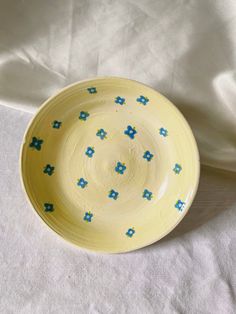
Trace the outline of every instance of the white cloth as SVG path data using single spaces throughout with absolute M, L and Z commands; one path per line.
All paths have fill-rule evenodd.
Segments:
M 20 1 L 0 0 L 0 104 L 0 237 L 0 313 L 103 313 L 141 313 L 232 314 L 236 312 L 236 192 L 236 77 L 234 72 L 236 60 L 236 2 L 228 0 L 188 0 L 123 0 L 119 1 L 59 0 L 24 0 Z M 99 255 L 86 252 L 69 245 L 55 235 L 34 215 L 21 190 L 18 167 L 19 149 L 27 124 L 38 106 L 60 88 L 80 79 L 107 75 L 128 77 L 149 84 L 164 94 L 177 105 L 184 114 L 192 127 L 199 145 L 202 163 L 212 167 L 203 167 L 198 195 L 189 213 L 178 227 L 168 236 L 154 245 L 132 253 L 117 255 Z

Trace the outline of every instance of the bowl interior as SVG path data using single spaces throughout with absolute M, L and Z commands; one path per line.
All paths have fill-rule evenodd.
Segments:
M 82 82 L 70 86 L 46 102 L 39 111 L 31 123 L 26 134 L 22 150 L 22 176 L 26 192 L 33 206 L 42 219 L 55 231 L 66 239 L 82 247 L 93 250 L 107 252 L 123 252 L 139 248 L 156 241 L 172 230 L 181 220 L 190 206 L 196 192 L 199 175 L 199 158 L 195 140 L 187 123 L 178 110 L 166 98 L 150 88 L 137 82 L 118 78 L 103 78 Z

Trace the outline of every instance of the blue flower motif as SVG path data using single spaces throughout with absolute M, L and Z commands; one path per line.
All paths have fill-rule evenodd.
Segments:
M 117 96 L 115 100 L 115 103 L 122 105 L 125 104 L 125 98 L 123 98 L 119 96 Z
M 124 174 L 124 172 L 126 169 L 126 167 L 124 163 L 122 164 L 121 162 L 117 162 L 117 164 L 115 168 L 115 171 L 120 174 Z
M 100 138 L 102 141 L 105 137 L 106 139 L 107 132 L 103 129 L 99 129 L 96 134 L 99 138 L 100 136 Z
M 54 167 L 49 164 L 47 164 L 44 168 L 44 172 L 43 170 L 44 173 L 49 175 L 50 176 L 53 174 L 55 167 Z
M 134 228 L 129 228 L 126 233 L 127 236 L 131 238 L 133 236 L 135 232 Z
M 139 102 L 144 105 L 148 105 L 147 104 L 149 101 L 150 100 L 146 97 L 141 95 L 140 97 L 135 100 L 138 102 Z
M 169 134 L 168 133 L 167 129 L 166 129 L 162 127 L 162 128 L 159 129 L 159 134 L 163 136 L 164 137 L 165 137 Z
M 55 120 L 52 124 L 53 129 L 54 128 L 59 129 L 62 123 L 62 122 Z
M 49 203 L 44 203 L 44 211 L 47 212 L 53 212 L 54 210 L 53 204 Z
M 117 200 L 119 193 L 112 189 L 109 193 L 109 195 L 108 193 L 109 198 L 114 198 L 112 199 Z
M 143 193 L 143 198 L 146 198 L 147 200 L 151 200 L 153 196 L 152 193 L 153 195 L 153 193 L 146 189 L 145 189 Z
M 124 131 L 124 135 L 125 134 L 131 138 L 132 139 L 134 139 L 134 137 L 137 132 L 133 126 L 132 128 L 129 124 L 129 126 L 127 126 L 127 130 Z
M 89 158 L 92 158 L 95 151 L 93 147 L 88 147 L 85 153 Z
M 86 212 L 83 219 L 85 220 L 83 221 L 90 222 L 92 221 L 93 214 L 89 211 L 90 212 Z
M 175 205 L 175 209 L 176 208 L 180 211 L 182 211 L 184 208 L 185 202 L 184 202 L 180 200 L 178 200 Z
M 143 156 L 144 159 L 147 159 L 147 161 L 151 161 L 151 159 L 152 159 L 154 155 L 152 154 L 148 151 L 146 151 Z
M 97 91 L 95 87 L 89 87 L 91 88 L 87 88 L 87 89 L 90 94 L 94 94 L 98 92 Z
M 81 111 L 80 114 L 79 119 L 85 121 L 86 121 L 89 116 L 89 113 L 84 111 Z
M 181 165 L 180 165 L 176 163 L 173 169 L 173 171 L 177 174 L 179 174 L 180 173 L 182 169 Z
M 29 145 L 29 147 L 31 147 L 39 151 L 40 149 L 41 151 L 41 146 L 43 142 L 44 141 L 38 138 L 34 137 L 33 136 L 32 141 Z
M 77 185 L 81 187 L 83 189 L 87 186 L 88 182 L 89 181 L 87 181 L 82 178 L 78 179 Z

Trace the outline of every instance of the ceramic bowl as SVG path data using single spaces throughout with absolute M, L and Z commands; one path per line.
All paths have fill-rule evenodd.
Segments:
M 181 113 L 170 101 L 153 89 L 138 82 L 122 78 L 108 77 L 78 82 L 65 88 L 42 105 L 30 124 L 25 135 L 21 155 L 21 172 L 25 191 L 33 207 L 37 213 L 48 226 L 63 238 L 80 247 L 96 251 L 114 253 L 131 251 L 148 245 L 160 239 L 171 231 L 183 218 L 193 201 L 199 181 L 199 156 L 197 146 L 190 127 Z

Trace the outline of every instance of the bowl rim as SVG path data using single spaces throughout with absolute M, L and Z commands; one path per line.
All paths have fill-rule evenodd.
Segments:
M 91 253 L 114 254 L 119 254 L 132 252 L 143 248 L 151 245 L 159 241 L 174 230 L 181 222 L 189 211 L 195 198 L 199 186 L 200 176 L 200 156 L 198 146 L 192 129 L 187 120 L 181 111 L 177 108 L 178 107 L 164 95 L 149 85 L 136 80 L 124 77 L 114 76 L 98 76 L 85 79 L 74 82 L 60 89 L 51 96 L 44 101 L 34 113 L 27 126 L 24 133 L 20 147 L 19 160 L 19 167 L 20 179 L 21 185 L 27 200 L 32 210 L 41 222 L 43 221 L 50 230 L 60 238 L 64 240 L 71 245 L 79 249 L 87 251 Z M 94 249 L 87 248 L 86 246 L 82 246 L 75 242 L 63 236 L 63 233 L 58 232 L 54 227 L 49 225 L 46 219 L 43 218 L 38 212 L 35 207 L 32 203 L 28 194 L 26 188 L 24 181 L 23 164 L 23 154 L 24 146 L 26 143 L 26 137 L 35 119 L 41 111 L 45 110 L 44 109 L 52 99 L 70 89 L 73 87 L 82 83 L 99 80 L 105 80 L 117 80 L 136 83 L 147 88 L 151 89 L 153 92 L 167 100 L 172 107 L 182 118 L 185 122 L 189 132 L 189 134 L 195 146 L 196 167 L 197 175 L 193 190 L 192 195 L 188 203 L 185 208 L 185 210 L 175 224 L 165 232 L 156 238 L 156 239 L 146 243 L 146 244 L 138 246 L 132 249 L 123 250 L 117 251 L 105 251 L 94 248 Z

